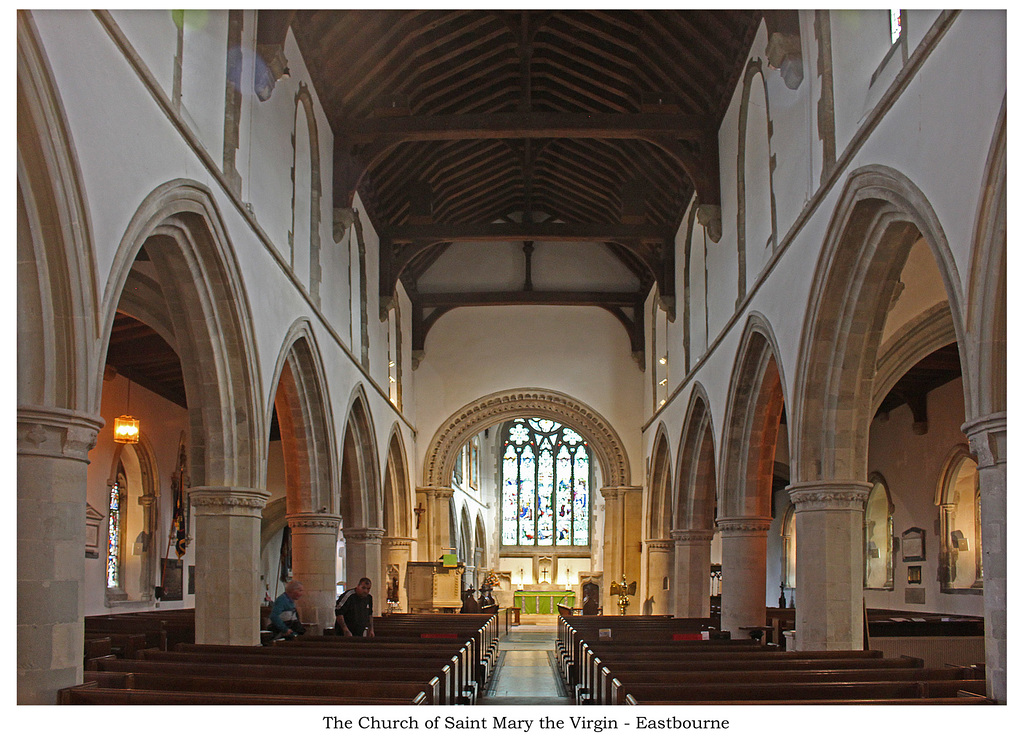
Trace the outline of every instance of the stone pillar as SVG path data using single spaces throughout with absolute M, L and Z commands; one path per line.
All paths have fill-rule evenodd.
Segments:
M 147 601 L 152 600 L 154 595 L 155 575 L 156 567 L 157 543 L 155 531 L 154 508 L 157 497 L 153 494 L 146 494 L 139 497 L 138 502 L 142 507 L 144 530 L 147 536 L 144 549 L 139 586 L 141 599 Z
M 433 487 L 417 488 L 417 495 L 425 500 L 427 525 L 426 557 L 420 556 L 421 560 L 432 562 L 439 561 L 443 550 L 453 546 L 452 539 L 450 535 L 450 502 L 454 492 L 452 488 Z
M 383 537 L 382 542 L 382 550 L 384 558 L 385 568 L 390 565 L 398 565 L 399 588 L 398 597 L 400 604 L 400 611 L 407 612 L 409 607 L 406 579 L 407 564 L 411 560 L 413 539 L 406 537 Z M 387 593 L 382 589 L 380 593 L 380 606 L 383 611 Z M 385 569 L 385 581 L 387 573 Z
M 333 626 L 335 621 L 334 606 L 337 594 L 336 563 L 338 532 L 341 521 L 340 516 L 318 513 L 300 513 L 287 516 L 292 541 L 292 577 L 304 585 L 304 595 L 296 605 L 303 623 L 317 623 L 321 630 Z
M 1007 546 L 1006 413 L 997 413 L 965 424 L 962 429 L 969 439 L 972 452 L 977 460 L 981 501 L 983 577 L 987 691 L 988 696 L 1005 705 L 1007 698 Z
M 372 583 L 372 592 L 375 598 L 374 613 L 379 615 L 384 605 L 384 574 L 382 562 L 382 539 L 386 531 L 378 528 L 365 528 L 354 527 L 342 529 L 346 545 L 346 590 L 354 588 L 362 577 L 368 577 Z
M 872 484 L 866 482 L 841 481 L 798 483 L 786 488 L 795 507 L 796 557 L 796 650 L 858 650 L 863 648 L 864 508 Z
M 84 566 L 88 453 L 94 445 L 103 420 L 67 410 L 21 406 L 17 412 L 17 698 L 19 704 L 55 704 L 57 690 L 83 682 L 84 598 Z
M 698 617 L 705 618 L 710 616 L 710 584 L 711 542 L 714 534 L 713 530 L 672 530 L 671 535 L 675 542 L 674 581 L 672 592 L 674 599 L 674 614 L 678 617 Z
M 739 629 L 748 626 L 764 626 L 766 618 L 766 587 L 767 533 L 772 521 L 770 517 L 739 517 L 735 518 L 719 518 L 717 522 L 722 538 L 722 601 L 721 629 L 730 631 L 733 638 L 748 638 L 747 632 Z
M 611 594 L 611 582 L 620 582 L 624 571 L 623 562 L 623 500 L 620 493 L 620 489 L 612 487 L 601 488 L 605 503 L 605 514 L 603 544 L 603 570 L 602 603 L 606 614 L 617 614 L 617 597 Z
M 644 599 L 645 609 L 649 608 L 649 614 L 671 615 L 673 611 L 673 585 L 674 542 L 670 540 L 646 540 L 647 564 L 647 591 Z M 651 600 L 651 604 L 647 605 L 647 600 Z
M 260 535 L 262 510 L 269 496 L 267 492 L 255 489 L 229 486 L 197 486 L 189 489 L 190 502 L 196 518 L 196 601 L 195 610 L 197 643 L 256 645 L 260 643 L 260 622 L 259 603 L 263 596 L 263 588 L 259 581 Z

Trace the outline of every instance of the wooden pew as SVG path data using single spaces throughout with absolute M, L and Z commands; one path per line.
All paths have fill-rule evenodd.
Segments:
M 164 636 L 161 630 L 158 638 L 151 634 L 141 633 L 110 633 L 86 630 L 85 637 L 87 643 L 91 640 L 99 640 L 106 639 L 111 649 L 107 652 L 123 658 L 132 658 L 140 650 L 150 645 L 150 641 L 155 641 L 154 646 L 158 647 Z
M 389 697 L 385 698 L 359 697 L 334 698 L 328 697 L 254 694 L 152 690 L 99 688 L 96 681 L 58 690 L 58 704 L 69 705 L 322 705 L 425 705 L 426 694 L 421 692 L 411 700 Z
M 301 644 L 297 642 L 288 642 L 269 647 L 252 647 L 179 644 L 177 651 L 160 651 L 146 648 L 137 658 L 148 660 L 171 660 L 180 662 L 233 664 L 248 663 L 283 665 L 305 665 L 311 667 L 349 667 L 385 669 L 420 660 L 433 662 L 436 675 L 447 665 L 452 671 L 444 676 L 448 686 L 444 692 L 444 700 L 448 705 L 467 701 L 467 694 L 464 688 L 466 677 L 466 646 L 422 646 L 389 648 L 378 645 L 345 644 L 340 648 L 332 648 L 326 644 Z
M 956 698 L 959 690 L 984 695 L 985 680 L 889 681 L 868 681 L 824 682 L 780 682 L 769 684 L 757 682 L 735 683 L 715 683 L 687 686 L 676 686 L 650 682 L 630 684 L 621 694 L 624 700 L 626 693 L 632 697 L 635 704 L 645 704 L 649 701 L 670 701 L 676 704 L 718 704 L 723 701 L 759 703 L 763 701 L 785 701 L 792 704 L 802 704 L 806 701 L 827 701 L 858 700 L 864 702 L 880 700 L 942 698 Z
M 404 680 L 344 679 L 304 679 L 277 677 L 255 677 L 236 675 L 232 667 L 224 665 L 219 676 L 187 674 L 171 674 L 163 672 L 87 672 L 85 682 L 95 681 L 101 689 L 140 689 L 178 692 L 219 693 L 345 698 L 365 697 L 376 699 L 393 698 L 409 702 L 423 692 L 428 702 L 439 697 L 439 680 L 436 676 L 425 682 Z
M 314 667 L 300 662 L 293 665 L 245 663 L 206 663 L 163 661 L 127 660 L 104 658 L 92 661 L 85 672 L 87 681 L 94 674 L 120 673 L 149 674 L 183 677 L 217 677 L 230 676 L 234 678 L 291 680 L 313 683 L 339 681 L 384 683 L 389 682 L 426 682 L 429 689 L 426 704 L 437 705 L 447 704 L 445 693 L 446 680 L 453 672 L 447 664 L 439 670 L 433 662 L 418 663 L 414 660 L 384 668 L 370 667 L 366 665 Z

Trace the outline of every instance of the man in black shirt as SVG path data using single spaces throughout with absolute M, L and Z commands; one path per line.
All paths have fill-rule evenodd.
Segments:
M 355 588 L 347 591 L 337 600 L 335 611 L 336 616 L 335 633 L 340 633 L 346 636 L 361 636 L 374 637 L 373 620 L 373 599 L 370 593 L 371 585 L 371 580 L 365 577 L 360 579 Z

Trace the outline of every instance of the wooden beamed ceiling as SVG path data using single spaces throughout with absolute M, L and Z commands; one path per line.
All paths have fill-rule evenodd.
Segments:
M 399 280 L 416 295 L 417 282 L 449 245 L 481 225 L 518 224 L 519 240 L 549 241 L 557 229 L 567 229 L 608 247 L 638 281 L 644 298 L 656 282 L 663 302 L 674 304 L 674 238 L 689 202 L 719 206 L 718 129 L 760 21 L 762 11 L 654 11 L 316 10 L 312 11 L 259 11 L 259 23 L 275 30 L 286 20 L 293 30 L 334 134 L 334 208 L 350 207 L 357 191 L 382 242 L 381 261 L 381 300 L 389 301 Z M 402 244 L 402 231 L 429 227 L 430 239 Z M 622 227 L 646 229 L 641 237 L 623 236 Z M 547 302 L 523 293 L 513 304 Z M 423 319 L 432 308 L 421 306 L 414 311 Z

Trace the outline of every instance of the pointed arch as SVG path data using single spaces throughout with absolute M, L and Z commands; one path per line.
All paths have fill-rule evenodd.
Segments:
M 852 172 L 829 226 L 811 289 L 799 358 L 791 421 L 795 482 L 835 481 L 864 482 L 867 475 L 868 431 L 873 414 L 872 401 L 880 341 L 893 290 L 917 236 L 924 237 L 932 251 L 944 283 L 961 357 L 966 405 L 970 410 L 971 370 L 965 357 L 962 290 L 959 276 L 941 224 L 923 193 L 904 175 L 887 166 L 873 165 Z
M 337 467 L 335 459 L 334 428 L 322 359 L 310 322 L 304 317 L 294 322 L 284 340 L 275 368 L 272 387 L 273 394 L 264 414 L 265 430 L 269 431 L 271 418 L 276 407 L 284 451 L 287 509 L 289 514 L 333 512 L 337 501 L 335 491 Z
M 738 285 L 737 308 L 741 305 L 747 293 L 748 235 L 748 226 L 761 224 L 757 218 L 767 212 L 768 222 L 768 240 L 773 254 L 777 248 L 776 215 L 773 181 L 773 160 L 771 152 L 772 125 L 769 107 L 767 86 L 764 76 L 761 59 L 748 60 L 743 79 L 738 127 L 737 175 L 737 227 Z M 751 189 L 753 195 L 767 199 L 767 209 L 749 210 L 747 200 L 748 186 L 755 186 L 747 183 L 747 172 L 767 174 L 765 195 Z M 751 101 L 763 101 L 764 119 L 752 120 L 750 116 Z M 756 152 L 748 152 L 752 144 L 764 147 L 764 153 L 757 147 L 753 148 Z M 755 155 L 763 156 L 764 160 L 758 163 L 752 162 Z M 760 77 L 760 86 L 755 86 L 754 79 Z
M 193 487 L 201 485 L 259 488 L 265 480 L 265 432 L 260 377 L 256 368 L 257 353 L 250 307 L 235 254 L 210 191 L 200 183 L 180 178 L 157 187 L 143 201 L 128 226 L 116 252 L 103 297 L 101 314 L 103 334 L 99 348 L 106 349 L 122 292 L 136 257 L 145 244 L 167 307 L 175 349 L 181 361 L 189 413 L 190 466 Z M 103 378 L 97 374 L 95 384 L 99 389 Z
M 551 419 L 568 426 L 583 436 L 591 447 L 600 466 L 604 485 L 610 487 L 630 485 L 630 470 L 627 453 L 621 439 L 609 423 L 601 415 L 581 401 L 553 391 L 533 388 L 520 388 L 484 396 L 461 408 L 440 426 L 428 446 L 424 463 L 424 482 L 427 487 L 442 488 L 450 486 L 450 476 L 462 447 L 472 435 L 490 426 L 513 418 L 535 416 Z
M 703 386 L 697 383 L 693 389 L 684 422 L 681 443 L 677 457 L 676 493 L 674 515 L 674 530 L 713 530 L 717 498 L 717 487 L 714 430 L 707 394 Z
M 648 524 L 648 538 L 658 540 L 668 539 L 672 528 L 672 513 L 673 509 L 672 490 L 672 460 L 667 430 L 661 422 L 655 436 L 655 443 L 651 460 L 650 489 Z
M 390 435 L 384 476 L 383 497 L 383 510 L 384 528 L 388 537 L 411 537 L 410 518 L 412 507 L 408 462 L 397 422 L 393 427 Z
M 784 406 L 784 386 L 777 345 L 768 320 L 760 313 L 751 313 L 738 352 L 729 387 L 730 393 L 723 430 L 720 474 L 723 478 L 719 506 L 719 517 L 769 517 L 771 510 L 775 449 L 780 427 L 780 419 Z
M 967 335 L 972 345 L 972 353 L 969 357 L 976 360 L 976 371 L 969 378 L 974 381 L 970 393 L 965 393 L 967 421 L 1006 411 L 1007 341 L 1006 267 L 1007 239 L 1006 235 L 1007 205 L 1006 102 L 1004 98 L 987 160 L 971 254 L 968 313 L 966 321 Z
M 381 529 L 383 520 L 383 509 L 379 486 L 380 480 L 374 427 L 363 385 L 357 385 L 350 398 L 342 442 L 340 512 L 345 529 L 362 528 Z
M 17 397 L 19 407 L 42 407 L 99 414 L 100 389 L 91 382 L 101 377 L 97 365 L 105 357 L 97 351 L 98 324 L 95 261 L 88 210 L 75 148 L 59 96 L 28 10 L 17 12 L 17 258 L 19 311 L 17 315 L 18 360 Z
M 322 270 L 320 259 L 321 246 L 320 235 L 322 182 L 321 177 L 319 136 L 312 96 L 305 82 L 300 82 L 295 98 L 295 109 L 293 125 L 293 170 L 292 221 L 293 251 L 302 250 L 305 246 L 297 245 L 295 236 L 308 234 L 308 246 L 309 292 L 314 304 L 319 307 Z M 304 142 L 308 144 L 309 186 L 309 216 L 297 213 L 296 205 L 305 201 L 298 198 L 299 189 L 305 186 L 298 182 L 300 156 L 298 135 L 301 114 L 306 123 Z M 304 225 L 302 230 L 297 229 L 301 220 L 308 219 L 308 225 Z

